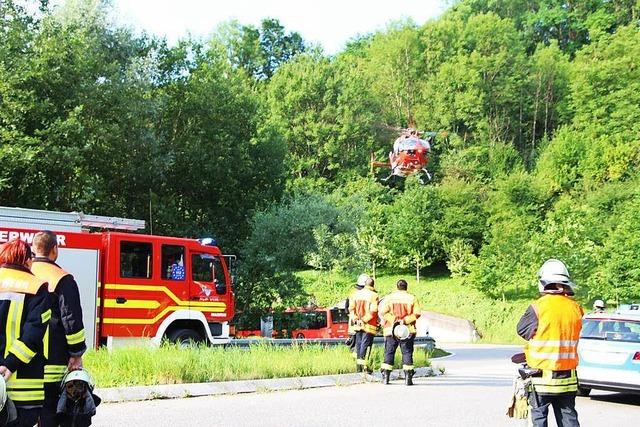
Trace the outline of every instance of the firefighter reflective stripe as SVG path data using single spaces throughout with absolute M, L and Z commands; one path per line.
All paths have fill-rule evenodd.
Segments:
M 405 370 L 414 370 L 415 366 L 413 365 L 403 365 L 402 369 Z
M 382 363 L 381 365 L 381 369 L 384 370 L 393 370 L 393 366 L 389 364 L 385 363 Z
M 66 371 L 67 367 L 66 365 L 45 365 L 44 372 L 44 383 L 60 383 L 62 380 Z
M 77 344 L 84 341 L 85 339 L 85 329 L 82 329 L 76 333 L 70 335 L 66 335 L 66 339 L 68 344 L 71 345 Z
M 48 311 L 43 312 L 41 316 L 42 320 L 42 323 L 45 323 L 49 321 L 51 317 L 51 309 L 46 310 Z
M 553 371 L 567 371 L 576 368 L 578 363 L 577 345 L 582 325 L 582 309 L 575 301 L 565 295 L 545 295 L 532 304 L 538 318 L 538 327 L 534 336 L 526 344 L 525 351 L 527 363 L 532 368 Z
M 15 402 L 27 402 L 44 401 L 44 389 L 39 390 L 35 390 L 36 387 L 34 387 L 34 390 L 26 391 L 12 390 L 8 389 L 7 394 L 10 399 Z
M 45 359 L 49 359 L 49 351 L 50 331 L 50 327 L 48 324 L 43 340 L 43 354 Z
M 11 343 L 19 337 L 20 333 L 20 319 L 22 318 L 23 304 L 22 302 L 12 301 L 10 304 L 7 317 L 6 330 L 6 343 Z M 4 356 L 5 358 L 9 355 L 10 345 L 5 345 L 5 352 Z
M 367 366 L 366 365 L 366 360 L 362 359 L 357 359 L 356 361 L 357 365 Z
M 32 402 L 44 400 L 44 388 L 43 390 L 44 383 L 42 379 L 18 379 L 10 378 L 6 385 L 8 397 L 17 402 Z
M 36 353 L 33 351 L 21 341 L 17 339 L 13 342 L 9 348 L 9 352 L 15 355 L 19 359 L 26 364 L 29 363 Z
M 546 394 L 550 394 L 569 393 L 577 391 L 578 383 L 575 370 L 571 370 L 565 374 L 565 372 L 561 373 L 557 371 L 543 370 L 543 373 L 541 377 L 531 377 L 532 383 L 536 392 Z

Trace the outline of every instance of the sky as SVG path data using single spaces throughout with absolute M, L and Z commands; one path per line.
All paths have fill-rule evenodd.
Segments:
M 427 21 L 440 15 L 447 6 L 448 0 L 245 0 L 112 0 L 117 9 L 118 21 L 153 34 L 166 37 L 170 44 L 189 34 L 196 37 L 206 37 L 221 23 L 234 19 L 238 20 L 241 24 L 258 26 L 264 18 L 277 18 L 287 31 L 297 31 L 307 43 L 321 44 L 326 54 L 334 54 L 340 51 L 349 39 L 383 29 L 390 22 L 408 18 L 420 25 Z

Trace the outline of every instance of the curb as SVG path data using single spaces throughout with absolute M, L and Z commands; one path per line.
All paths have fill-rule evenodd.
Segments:
M 359 373 L 289 378 L 250 380 L 202 383 L 123 387 L 96 389 L 95 393 L 101 398 L 103 403 L 117 403 L 161 399 L 172 399 L 193 397 L 231 395 L 243 393 L 252 393 L 308 389 L 324 387 L 345 386 L 381 381 L 381 375 L 378 371 L 371 375 Z M 426 377 L 438 375 L 436 370 L 430 367 L 417 368 L 414 377 Z M 404 377 L 402 370 L 394 370 L 390 376 L 393 381 Z

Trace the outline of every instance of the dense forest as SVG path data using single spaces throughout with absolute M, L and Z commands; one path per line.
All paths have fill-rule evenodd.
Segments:
M 69 0 L 55 9 L 45 1 L 1 0 L 0 9 L 0 204 L 5 205 L 147 219 L 150 232 L 189 236 L 216 235 L 226 251 L 240 254 L 239 307 L 296 304 L 306 297 L 294 272 L 306 268 L 346 272 L 423 269 L 438 265 L 493 298 L 533 297 L 536 270 L 547 257 L 565 260 L 579 286 L 578 295 L 585 303 L 598 297 L 615 303 L 640 297 L 640 0 L 460 0 L 437 19 L 421 25 L 408 21 L 390 23 L 385 30 L 353 38 L 339 54 L 328 55 L 273 19 L 265 19 L 258 27 L 231 22 L 214 29 L 206 40 L 184 39 L 175 45 L 119 24 L 108 0 Z M 383 160 L 402 126 L 437 132 L 430 169 L 434 178 L 427 186 L 410 177 L 406 182 L 385 183 L 368 171 L 371 153 Z

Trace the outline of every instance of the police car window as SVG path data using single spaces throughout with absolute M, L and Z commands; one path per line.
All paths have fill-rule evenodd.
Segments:
M 120 276 L 124 278 L 139 278 L 150 279 L 152 275 L 152 244 L 143 242 L 134 242 L 122 241 L 120 245 Z
M 581 338 L 592 339 L 597 339 L 611 341 L 636 342 L 640 342 L 640 322 L 634 321 L 617 320 L 609 319 L 589 319 L 584 321 L 581 334 Z
M 174 245 L 162 245 L 161 256 L 161 278 L 168 280 L 178 280 L 183 281 L 185 278 L 185 267 L 184 258 L 185 250 L 184 246 Z
M 192 278 L 194 281 L 209 282 L 213 282 L 214 277 L 213 274 L 213 266 L 214 258 L 209 255 L 205 254 L 193 254 L 191 259 L 192 263 Z

